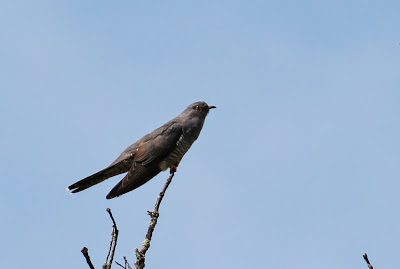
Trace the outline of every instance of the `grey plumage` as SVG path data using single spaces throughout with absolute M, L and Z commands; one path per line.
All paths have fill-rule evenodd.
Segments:
M 104 169 L 71 185 L 67 189 L 75 193 L 86 189 L 116 175 L 128 172 L 124 178 L 113 188 L 107 196 L 107 200 L 113 198 L 135 189 L 148 181 L 159 173 L 170 168 L 175 170 L 184 155 L 198 137 L 204 124 L 204 121 L 210 109 L 215 108 L 215 106 L 209 106 L 203 101 L 194 103 L 189 106 L 179 115 L 159 128 L 148 134 L 127 148 L 111 165 Z

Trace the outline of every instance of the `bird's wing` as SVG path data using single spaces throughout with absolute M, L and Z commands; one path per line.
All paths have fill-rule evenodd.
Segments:
M 138 149 L 138 145 L 139 141 L 136 142 L 124 150 L 120 155 L 109 167 L 110 167 L 116 164 L 121 162 L 122 161 L 129 160 L 129 159 L 133 160 L 133 155 L 135 155 Z M 130 164 L 131 166 L 131 163 Z
M 127 174 L 110 192 L 107 196 L 107 200 L 119 196 L 136 188 L 142 185 L 158 174 L 161 170 L 159 166 L 160 161 L 164 159 L 170 153 L 174 150 L 183 132 L 182 125 L 176 122 L 170 122 L 141 139 L 138 143 L 138 149 L 134 157 L 132 166 Z

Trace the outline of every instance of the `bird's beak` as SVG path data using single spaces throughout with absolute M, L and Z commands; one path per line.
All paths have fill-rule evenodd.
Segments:
M 211 109 L 216 108 L 216 106 L 208 106 L 209 111 Z

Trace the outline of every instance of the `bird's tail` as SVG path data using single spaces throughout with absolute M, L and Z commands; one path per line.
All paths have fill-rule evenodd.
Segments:
M 72 193 L 76 193 L 86 189 L 99 183 L 100 183 L 105 180 L 116 175 L 126 172 L 129 170 L 130 166 L 127 162 L 119 162 L 104 169 L 96 173 L 77 182 L 71 185 L 67 188 L 68 191 L 72 191 Z

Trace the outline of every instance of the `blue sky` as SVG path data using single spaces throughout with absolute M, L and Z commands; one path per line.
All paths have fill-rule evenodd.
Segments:
M 134 264 L 134 250 L 143 241 L 149 221 L 146 211 L 151 209 L 169 173 L 162 173 L 144 186 L 117 199 L 105 200 L 106 194 L 123 176 L 116 177 L 76 195 L 70 195 L 64 190 L 68 185 L 107 166 L 130 144 L 177 115 L 192 102 L 203 100 L 218 107 L 209 114 L 201 135 L 184 158 L 163 202 L 153 242 L 147 256 L 146 268 L 290 268 L 367 268 L 362 256 L 365 251 L 376 268 L 395 268 L 398 264 L 398 243 L 400 239 L 399 190 L 400 134 L 399 121 L 400 105 L 400 27 L 398 15 L 399 1 L 227 1 L 207 2 L 179 1 L 157 2 L 7 1 L 0 5 L 0 79 L 2 83 L 0 99 L 0 159 L 2 187 L 0 198 L 2 217 L 1 268 L 88 268 L 80 252 L 86 245 L 97 268 L 101 268 L 107 255 L 112 225 L 105 208 L 112 209 L 120 230 L 120 237 L 115 258 L 121 262 L 124 255 Z

